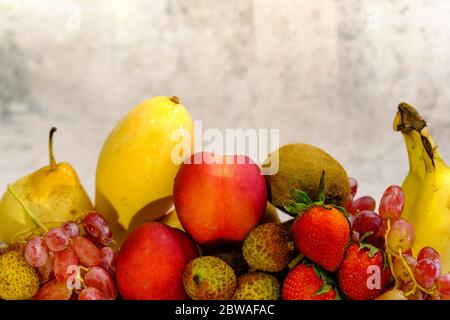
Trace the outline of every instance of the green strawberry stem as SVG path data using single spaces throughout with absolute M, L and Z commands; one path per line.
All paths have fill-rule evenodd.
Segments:
M 18 202 L 19 203 L 36 226 L 40 227 L 46 234 L 48 231 L 47 227 L 32 213 L 23 201 L 19 196 L 11 185 L 8 185 L 7 189 Z
M 321 207 L 328 210 L 334 208 L 341 212 L 342 212 L 350 225 L 349 217 L 346 209 L 342 207 L 335 205 L 325 203 L 326 198 L 325 193 L 325 171 L 323 170 L 320 178 L 318 194 L 317 195 L 317 201 L 313 202 L 309 195 L 305 192 L 295 188 L 291 191 L 293 198 L 288 205 L 283 205 L 288 214 L 294 218 L 299 216 L 303 213 L 314 207 Z

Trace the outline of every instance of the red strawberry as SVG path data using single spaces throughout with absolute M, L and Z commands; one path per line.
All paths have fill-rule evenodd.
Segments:
M 350 239 L 350 229 L 348 221 L 340 211 L 332 207 L 325 208 L 320 206 L 316 206 L 309 209 L 296 219 L 292 227 L 292 233 L 294 241 L 298 249 L 308 258 L 312 261 L 318 264 L 328 271 L 336 271 L 340 265 L 344 257 L 346 248 Z
M 284 281 L 282 289 L 282 300 L 334 300 L 336 297 L 336 291 L 326 277 L 323 271 L 312 265 L 307 265 L 300 263 L 293 270 L 289 272 Z
M 322 267 L 328 271 L 332 272 L 338 269 L 344 257 L 346 248 L 350 240 L 350 227 L 349 222 L 345 216 L 345 209 L 325 204 L 324 181 L 325 172 L 322 172 L 319 188 L 318 201 L 314 203 L 311 199 L 305 192 L 294 189 L 293 194 L 295 200 L 284 208 L 290 213 L 298 216 L 291 228 L 293 239 L 298 249 L 309 259 Z
M 389 283 L 391 276 L 390 270 L 384 262 L 384 258 L 381 252 L 376 248 L 370 245 L 364 244 L 353 244 L 349 246 L 342 264 L 338 271 L 338 280 L 339 286 L 342 291 L 349 299 L 356 300 L 370 300 L 375 298 L 381 294 Z M 375 278 L 379 275 L 379 279 Z

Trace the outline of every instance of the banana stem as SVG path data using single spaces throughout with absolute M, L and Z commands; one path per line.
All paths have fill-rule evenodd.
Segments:
M 23 201 L 15 191 L 11 185 L 8 185 L 7 189 L 18 202 L 19 203 L 36 226 L 40 227 L 44 232 L 45 233 L 49 232 L 48 231 L 47 227 L 33 214 L 25 204 Z
M 56 129 L 58 128 L 52 127 L 49 134 L 49 156 L 50 166 L 51 170 L 55 170 L 57 166 L 57 163 L 54 155 L 53 146 L 53 137 L 54 133 L 58 130 Z

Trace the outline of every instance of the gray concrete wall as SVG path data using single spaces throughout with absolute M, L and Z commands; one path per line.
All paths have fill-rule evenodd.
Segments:
M 89 192 L 93 194 L 96 160 L 105 137 L 122 115 L 139 102 L 154 95 L 177 95 L 189 109 L 194 119 L 204 121 L 204 126 L 222 129 L 235 127 L 280 128 L 281 143 L 301 141 L 318 145 L 339 159 L 350 174 L 358 178 L 363 192 L 379 197 L 387 185 L 401 182 L 407 171 L 407 160 L 401 136 L 391 130 L 397 102 L 404 100 L 416 105 L 425 116 L 445 158 L 450 161 L 450 1 L 442 0 L 358 1 L 306 0 L 146 1 L 61 1 L 43 0 L 39 1 L 0 0 L 0 187 L 47 163 L 46 136 L 51 125 L 59 128 L 55 142 L 57 159 L 71 162 L 76 168 Z

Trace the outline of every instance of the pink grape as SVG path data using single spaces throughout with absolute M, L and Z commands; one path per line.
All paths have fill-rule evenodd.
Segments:
M 441 268 L 441 261 L 439 253 L 437 251 L 430 247 L 425 247 L 421 249 L 418 254 L 417 259 L 419 261 L 423 259 L 427 258 L 435 262 L 437 264 L 440 274 Z
M 44 265 L 48 259 L 49 253 L 46 245 L 43 239 L 39 236 L 35 236 L 26 243 L 24 250 L 24 255 L 25 259 L 30 266 L 36 268 Z
M 369 232 L 372 234 L 369 238 L 377 234 L 382 225 L 382 220 L 380 216 L 374 212 L 368 210 L 364 210 L 359 213 L 354 222 L 353 226 L 353 230 L 357 231 L 361 238 L 365 234 Z
M 105 300 L 105 298 L 102 292 L 96 288 L 92 287 L 88 287 L 81 290 L 81 291 L 78 296 L 78 300 Z
M 397 220 L 400 217 L 404 207 L 405 201 L 403 190 L 398 186 L 394 185 L 389 187 L 388 187 L 384 193 L 380 202 L 379 212 L 381 217 L 384 219 L 390 219 L 393 221 Z
M 78 224 L 76 222 L 72 221 L 67 221 L 62 224 L 61 228 L 66 232 L 69 237 L 70 238 L 74 238 L 80 235 L 80 228 Z
M 375 199 L 369 196 L 362 196 L 362 197 L 355 199 L 348 208 L 349 213 L 356 215 L 360 212 L 364 211 L 365 210 L 374 211 L 376 207 L 376 203 Z
M 65 231 L 61 228 L 55 228 L 53 229 L 52 229 L 47 233 L 45 241 L 48 248 L 53 251 L 56 252 L 63 250 L 68 246 L 69 242 L 69 237 Z
M 37 293 L 34 300 L 69 300 L 72 295 L 72 290 L 67 287 L 66 283 L 60 282 L 55 281 L 57 280 L 52 280 L 44 285 Z
M 84 277 L 85 283 L 87 287 L 94 287 L 102 292 L 106 300 L 114 300 L 117 296 L 117 290 L 114 283 L 113 279 L 109 273 L 100 267 L 93 267 L 86 273 Z
M 414 269 L 414 276 L 416 280 L 420 285 L 426 289 L 430 289 L 435 284 L 439 277 L 439 272 L 438 267 L 435 262 L 429 259 L 423 259 L 418 261 Z
M 115 272 L 116 255 L 113 249 L 109 247 L 103 247 L 101 250 L 101 254 L 102 260 L 101 264 L 104 269 L 112 276 L 114 276 Z
M 99 213 L 95 212 L 90 212 L 83 218 L 83 224 L 85 229 L 87 233 L 102 245 L 107 247 L 111 243 L 112 239 L 112 234 L 108 225 L 106 221 Z
M 439 292 L 441 296 L 446 296 L 450 297 L 450 273 L 448 273 L 446 274 L 441 276 L 438 281 Z
M 432 260 L 436 262 L 440 262 L 440 256 L 438 252 L 434 249 L 430 247 L 423 247 L 419 252 L 417 256 L 417 260 L 419 261 L 423 259 L 428 259 Z
M 412 280 L 412 278 L 407 269 L 404 265 L 402 261 L 400 259 L 396 259 L 394 262 L 393 269 L 394 269 L 394 273 L 396 276 L 398 278 L 404 282 L 408 282 Z M 410 268 L 411 272 L 414 268 L 417 262 L 412 256 L 403 254 L 403 257 L 407 264 Z
M 415 293 L 412 294 L 408 296 L 407 297 L 408 300 L 425 300 L 426 296 L 424 292 L 423 293 L 420 289 L 416 289 Z M 411 282 L 407 282 L 405 283 L 401 286 L 401 290 L 406 293 L 411 291 L 413 288 L 414 284 L 411 280 Z
M 349 178 L 350 189 L 350 193 L 353 198 L 355 197 L 358 189 L 358 183 L 356 179 L 352 177 Z
M 414 229 L 412 225 L 405 220 L 399 219 L 391 226 L 391 230 L 387 236 L 388 246 L 393 252 L 398 253 L 400 248 L 402 253 L 408 251 L 411 247 L 413 243 L 414 239 Z
M 70 269 L 71 266 L 78 266 L 78 261 L 76 253 L 69 247 L 61 251 L 55 253 L 54 262 L 53 268 L 56 279 L 60 282 L 65 282 L 71 276 Z
M 75 252 L 77 256 L 79 261 L 83 266 L 88 267 L 99 266 L 102 262 L 100 250 L 96 246 L 96 245 L 86 238 L 81 236 L 79 236 L 72 239 L 70 246 Z
M 47 260 L 44 265 L 41 266 L 37 268 L 38 273 L 39 277 L 40 283 L 43 284 L 54 278 L 53 269 L 54 260 L 54 256 L 53 252 L 50 252 Z

